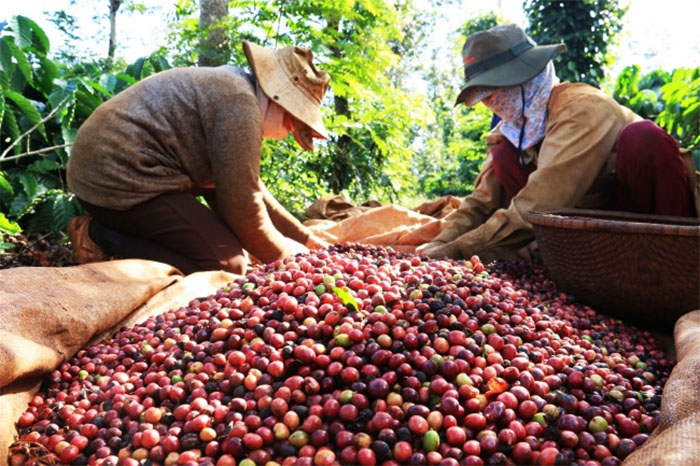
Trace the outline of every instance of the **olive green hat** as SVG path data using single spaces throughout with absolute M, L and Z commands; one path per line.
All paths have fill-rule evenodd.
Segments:
M 468 37 L 462 49 L 466 84 L 457 98 L 455 105 L 464 102 L 470 90 L 476 87 L 509 87 L 524 83 L 541 72 L 556 53 L 560 53 L 566 50 L 565 44 L 545 45 L 539 46 L 516 25 L 508 24 L 475 33 Z

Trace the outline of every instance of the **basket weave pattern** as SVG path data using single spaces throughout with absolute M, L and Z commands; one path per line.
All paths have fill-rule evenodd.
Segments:
M 667 314 L 669 326 L 685 312 L 700 308 L 700 220 L 696 219 L 632 214 L 619 212 L 560 209 L 549 211 L 534 212 L 529 215 L 543 260 L 557 286 L 591 307 L 621 317 L 648 322 L 662 314 Z

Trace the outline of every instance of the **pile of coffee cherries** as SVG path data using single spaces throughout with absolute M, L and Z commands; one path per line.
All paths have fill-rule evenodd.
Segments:
M 359 244 L 338 244 L 331 248 L 262 266 L 211 296 L 200 298 L 130 328 L 123 328 L 109 340 L 84 349 L 54 371 L 17 423 L 20 435 L 12 449 L 11 464 L 47 463 L 132 466 L 149 464 L 238 466 L 427 465 L 535 464 L 615 465 L 640 446 L 659 422 L 661 391 L 674 362 L 664 357 L 662 345 L 649 332 L 636 330 L 580 304 L 557 290 L 541 269 L 518 263 L 494 263 L 487 268 L 475 257 L 465 261 L 437 260 Z

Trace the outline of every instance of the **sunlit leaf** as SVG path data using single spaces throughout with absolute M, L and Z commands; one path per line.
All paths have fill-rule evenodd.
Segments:
M 331 288 L 345 306 L 352 312 L 358 312 L 359 308 L 356 301 L 348 291 L 339 287 L 335 286 Z
M 50 47 L 50 43 L 48 38 L 46 34 L 43 30 L 36 22 L 29 18 L 24 17 L 29 25 L 30 25 L 36 39 L 33 43 L 36 49 L 45 54 L 49 52 Z
M 22 75 L 27 82 L 32 83 L 33 79 L 32 69 L 30 64 L 25 54 L 18 45 L 11 41 L 8 41 L 6 44 L 16 61 L 16 65 L 22 74 Z
M 4 143 L 17 140 L 20 136 L 19 127 L 15 114 L 15 110 L 7 106 L 3 115 L 2 128 L 9 132 L 9 141 L 1 141 Z M 17 143 L 13 148 L 13 153 L 17 154 L 21 152 L 21 146 Z
M 40 123 L 37 128 L 40 134 L 47 140 L 46 130 L 43 123 L 41 123 L 42 118 L 40 113 L 31 101 L 19 93 L 8 89 L 3 90 L 4 95 L 14 103 L 22 112 L 25 117 L 34 125 Z
M 19 15 L 12 17 L 11 26 L 15 36 L 15 42 L 20 49 L 24 49 L 28 47 L 32 44 L 32 26 L 27 17 Z
M 0 188 L 1 188 L 7 193 L 11 196 L 14 194 L 14 190 L 7 177 L 5 173 L 4 172 L 0 172 Z
M 10 220 L 0 211 L 0 231 L 12 234 L 20 233 L 22 231 L 20 227 L 17 223 Z M 8 243 L 3 243 L 6 244 Z
M 12 51 L 9 44 L 12 43 L 12 36 L 5 36 L 0 38 L 0 71 L 2 71 L 6 78 L 9 79 L 9 77 L 12 73 L 13 67 L 13 63 L 11 59 L 12 55 Z

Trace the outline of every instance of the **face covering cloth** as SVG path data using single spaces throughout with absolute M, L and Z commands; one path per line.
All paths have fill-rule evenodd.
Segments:
M 286 137 L 288 132 L 284 124 L 284 109 L 280 106 L 270 101 L 268 97 L 263 93 L 259 86 L 256 86 L 256 94 L 260 104 L 263 123 L 263 137 L 270 139 L 282 139 Z
M 508 140 L 517 148 L 526 150 L 534 146 L 544 138 L 546 128 L 547 106 L 553 88 L 559 81 L 555 73 L 553 62 L 550 61 L 543 71 L 527 82 L 517 86 L 496 89 L 483 99 L 484 104 L 486 105 L 503 120 L 501 131 Z

